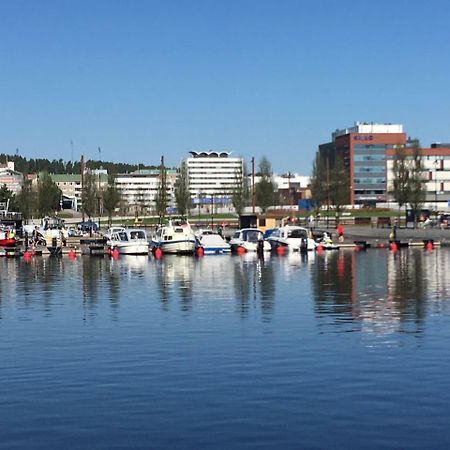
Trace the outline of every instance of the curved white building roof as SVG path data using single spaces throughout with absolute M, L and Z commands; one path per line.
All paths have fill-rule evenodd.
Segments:
M 189 152 L 194 158 L 199 157 L 219 157 L 223 158 L 228 157 L 231 153 L 232 152 L 218 151 L 191 151 Z

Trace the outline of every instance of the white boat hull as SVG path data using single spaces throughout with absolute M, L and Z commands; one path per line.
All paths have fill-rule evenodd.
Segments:
M 158 243 L 158 245 L 163 253 L 172 254 L 190 254 L 194 253 L 196 245 L 195 240 L 179 240 L 175 241 L 171 240 L 172 241 L 162 241 Z
M 235 242 L 231 244 L 232 250 L 236 252 L 238 248 L 241 247 L 247 252 L 257 252 L 257 248 L 258 244 L 253 242 L 243 241 L 239 242 Z M 271 248 L 270 244 L 266 241 L 264 241 L 263 247 L 264 251 L 269 251 L 272 249 Z
M 148 243 L 118 243 L 120 244 L 113 245 L 110 247 L 112 250 L 115 248 L 118 250 L 119 254 L 128 255 L 144 255 L 149 253 L 149 247 Z
M 290 251 L 301 251 L 302 242 L 302 238 L 270 238 L 269 236 L 268 242 L 270 243 L 272 250 L 276 250 L 277 247 L 281 246 L 285 247 Z M 307 238 L 307 251 L 313 251 L 316 247 L 315 243 L 313 239 Z

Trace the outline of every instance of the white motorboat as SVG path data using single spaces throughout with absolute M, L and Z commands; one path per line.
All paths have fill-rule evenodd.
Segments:
M 230 241 L 231 251 L 234 252 L 238 252 L 240 248 L 247 252 L 256 252 L 258 249 L 258 243 L 263 241 L 263 251 L 270 251 L 271 248 L 269 243 L 266 241 L 264 241 L 264 237 L 263 232 L 255 228 L 245 228 L 235 232 Z
M 316 245 L 315 241 L 308 236 L 308 230 L 303 227 L 291 225 L 285 225 L 274 230 L 267 239 L 271 246 L 272 250 L 275 250 L 279 247 L 284 247 L 290 251 L 311 251 L 315 249 Z
M 200 229 L 195 233 L 198 241 L 198 245 L 202 248 L 205 255 L 218 254 L 223 254 L 230 253 L 231 249 L 230 245 L 226 242 L 220 234 L 209 229 Z
M 148 254 L 149 250 L 149 245 L 145 231 L 141 229 L 125 229 L 122 231 L 113 232 L 107 241 L 107 245 L 110 250 L 118 249 L 119 254 L 140 255 Z
M 168 224 L 161 227 L 157 230 L 155 238 L 153 240 L 152 245 L 154 249 L 160 248 L 163 253 L 172 254 L 194 254 L 196 247 L 196 237 L 188 221 L 186 220 L 169 220 Z
M 330 235 L 326 232 L 324 232 L 322 237 L 315 243 L 317 251 L 318 250 L 337 250 L 339 249 L 339 245 L 334 244 Z
M 108 228 L 108 230 L 104 233 L 103 237 L 107 240 L 111 239 L 111 237 L 114 233 L 126 231 L 127 230 L 123 227 L 119 226 L 115 226 Z

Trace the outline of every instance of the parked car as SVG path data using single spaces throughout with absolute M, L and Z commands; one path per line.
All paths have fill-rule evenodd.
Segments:
M 80 236 L 81 233 L 80 230 L 75 227 L 72 226 L 68 228 L 67 231 L 69 237 L 75 237 Z
M 80 222 L 78 225 L 78 230 L 82 232 L 83 233 L 87 233 L 91 231 L 93 232 L 97 232 L 98 230 L 98 224 L 91 220 L 86 220 L 88 221 Z

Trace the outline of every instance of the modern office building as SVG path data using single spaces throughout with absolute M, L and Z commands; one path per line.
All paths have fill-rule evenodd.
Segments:
M 190 156 L 185 161 L 187 168 L 190 190 L 194 204 L 213 204 L 219 206 L 231 205 L 231 197 L 239 182 L 239 177 L 243 170 L 243 159 L 239 157 L 231 157 L 230 152 L 218 151 L 191 151 Z
M 420 151 L 423 168 L 423 177 L 426 182 L 425 184 L 426 192 L 425 204 L 431 208 L 435 204 L 435 209 L 447 207 L 450 199 L 450 143 L 442 144 L 436 143 L 427 148 L 421 148 Z M 393 168 L 396 152 L 395 148 L 386 149 L 386 167 L 388 191 L 391 189 L 394 177 Z M 410 159 L 413 154 L 413 148 L 405 146 L 405 156 Z M 392 200 L 390 195 L 388 199 Z
M 364 204 L 368 205 L 387 200 L 386 159 L 386 150 L 397 145 L 405 145 L 408 140 L 401 124 L 381 124 L 357 122 L 352 128 L 339 129 L 332 133 L 332 138 L 331 142 L 319 145 L 319 154 L 328 161 L 328 169 L 332 171 L 336 157 L 341 158 L 349 175 L 350 184 L 348 204 Z

